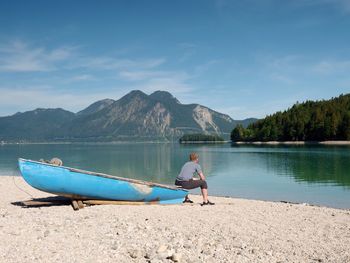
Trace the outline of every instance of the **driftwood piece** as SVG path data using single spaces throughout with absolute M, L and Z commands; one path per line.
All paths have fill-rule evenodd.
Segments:
M 48 201 L 40 201 L 32 200 L 28 200 L 26 201 L 22 201 L 22 204 L 27 207 L 42 206 L 49 206 L 53 204 L 52 202 Z
M 32 198 L 34 199 L 24 201 L 16 202 L 12 203 L 15 205 L 18 205 L 24 207 L 36 207 L 55 206 L 67 205 L 71 204 L 71 200 L 68 198 L 60 196 L 51 196 L 53 197 L 37 198 Z
M 148 202 L 138 201 L 125 201 L 107 200 L 84 200 L 82 201 L 84 204 L 91 205 L 144 205 L 159 204 L 159 202 L 157 201 Z
M 143 202 L 145 201 L 133 201 L 111 200 L 89 200 L 73 199 L 60 196 L 53 196 L 55 197 L 40 198 L 24 201 L 13 203 L 13 204 L 22 206 L 23 207 L 33 207 L 54 206 L 67 205 L 71 205 L 75 211 L 82 209 L 86 206 L 95 205 L 150 205 L 159 204 L 159 201 Z
M 79 209 L 83 209 L 85 206 L 82 200 L 77 200 L 77 202 Z
M 75 211 L 79 210 L 78 200 L 77 202 L 77 200 L 73 200 L 71 201 L 72 205 L 72 206 Z

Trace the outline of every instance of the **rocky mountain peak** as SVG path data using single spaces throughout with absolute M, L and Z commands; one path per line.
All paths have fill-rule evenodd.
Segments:
M 78 112 L 77 114 L 78 116 L 87 115 L 97 112 L 109 106 L 115 102 L 114 100 L 110 99 L 104 99 L 99 101 L 98 101 L 92 104 L 83 110 Z
M 135 98 L 146 98 L 149 96 L 143 92 L 139 90 L 133 90 L 127 94 L 120 99 L 121 100 L 125 100 L 125 99 L 129 100 Z
M 155 100 L 162 102 L 175 102 L 180 104 L 180 102 L 170 93 L 166 91 L 162 91 L 158 90 L 158 91 L 153 92 L 149 97 Z

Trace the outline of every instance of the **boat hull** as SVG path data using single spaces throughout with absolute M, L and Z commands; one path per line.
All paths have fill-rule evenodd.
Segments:
M 137 180 L 130 179 L 97 173 L 60 166 L 56 166 L 44 163 L 23 159 L 19 159 L 19 167 L 24 180 L 33 187 L 39 190 L 76 199 L 120 200 L 125 201 L 159 202 L 161 204 L 172 204 L 181 203 L 188 192 L 182 189 L 178 189 L 174 187 Z

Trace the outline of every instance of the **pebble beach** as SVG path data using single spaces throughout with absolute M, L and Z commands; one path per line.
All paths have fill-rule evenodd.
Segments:
M 58 205 L 26 208 L 17 203 L 32 198 L 48 197 L 52 195 L 31 188 L 21 177 L 0 176 L 0 262 L 180 262 L 350 262 L 350 211 L 302 204 L 295 204 L 217 197 L 209 198 L 217 204 L 213 206 L 200 206 L 201 196 L 190 195 L 195 204 L 167 205 L 97 205 L 74 211 L 70 205 Z

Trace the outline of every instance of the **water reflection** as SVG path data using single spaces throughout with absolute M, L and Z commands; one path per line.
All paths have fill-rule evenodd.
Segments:
M 310 202 L 340 207 L 349 207 L 345 200 L 350 200 L 350 147 L 251 147 L 231 147 L 227 145 L 188 145 L 168 144 L 136 143 L 134 144 L 77 144 L 55 145 L 4 145 L 0 147 L 0 175 L 7 175 L 18 174 L 17 161 L 18 157 L 37 160 L 41 158 L 48 159 L 55 157 L 61 158 L 66 166 L 105 173 L 113 175 L 170 184 L 173 183 L 182 166 L 188 159 L 188 154 L 193 151 L 198 152 L 203 170 L 208 179 L 211 194 L 270 200 L 284 200 L 302 202 Z
M 349 153 L 350 149 L 338 148 L 326 148 L 326 149 L 314 151 L 311 149 L 308 151 L 289 151 L 282 153 L 271 153 L 262 158 L 266 159 L 268 170 L 279 175 L 284 175 L 292 177 L 296 182 L 323 185 L 331 184 L 329 185 L 343 186 L 350 190 L 350 175 L 349 173 L 350 157 Z
M 66 166 L 105 173 L 113 175 L 131 178 L 147 180 L 163 183 L 173 183 L 175 178 L 183 165 L 188 159 L 188 154 L 192 151 L 196 150 L 200 155 L 204 170 L 210 173 L 212 160 L 212 155 L 203 147 L 196 148 L 188 147 L 183 148 L 173 144 L 114 144 L 110 145 L 94 144 L 38 145 L 7 145 L 0 148 L 0 174 L 7 175 L 18 174 L 17 159 L 22 158 L 37 160 L 43 158 L 48 160 L 53 157 L 57 157 L 61 158 Z

